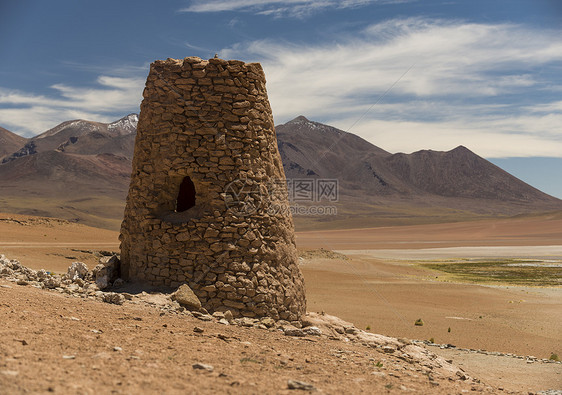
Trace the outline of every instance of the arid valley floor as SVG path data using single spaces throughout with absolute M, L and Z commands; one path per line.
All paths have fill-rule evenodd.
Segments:
M 0 280 L 0 393 L 131 393 L 143 391 L 173 393 L 285 393 L 288 379 L 307 381 L 324 393 L 375 393 L 382 392 L 457 393 L 473 391 L 500 393 L 523 393 L 562 388 L 562 365 L 496 355 L 491 352 L 548 359 L 552 353 L 562 354 L 562 287 L 513 285 L 501 281 L 480 283 L 424 266 L 427 262 L 441 262 L 509 259 L 517 263 L 519 259 L 558 267 L 562 261 L 562 217 L 561 213 L 539 216 L 445 224 L 330 231 L 298 232 L 297 239 L 307 290 L 308 310 L 337 316 L 369 332 L 400 338 L 427 340 L 457 346 L 451 350 L 427 345 L 429 350 L 446 358 L 481 382 L 460 382 L 437 378 L 431 380 L 402 361 L 356 343 L 288 337 L 278 333 L 206 322 L 174 315 L 161 315 L 157 309 L 143 305 L 112 305 L 69 297 Z M 118 251 L 117 232 L 92 228 L 64 221 L 0 213 L 0 253 L 29 267 L 63 273 L 73 261 L 83 261 L 91 268 L 98 262 L 92 251 Z M 192 370 L 192 364 L 198 362 L 214 365 L 214 372 Z M 424 326 L 413 325 L 421 317 Z M 204 331 L 193 333 L 195 325 Z

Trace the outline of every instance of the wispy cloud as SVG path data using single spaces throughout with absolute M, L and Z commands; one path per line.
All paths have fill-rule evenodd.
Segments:
M 264 15 L 302 17 L 313 13 L 320 10 L 331 8 L 340 9 L 360 7 L 375 3 L 396 3 L 405 2 L 408 0 L 302 0 L 193 0 L 188 7 L 182 8 L 179 12 L 208 13 L 213 12 L 234 11 L 249 12 Z
M 104 76 L 98 76 L 95 87 L 80 87 L 63 84 L 55 84 L 51 86 L 53 90 L 53 96 L 38 95 L 31 93 L 0 88 L 0 120 L 3 126 L 28 137 L 44 131 L 61 122 L 71 119 L 88 119 L 98 121 L 110 121 L 131 111 L 138 111 L 138 107 L 142 97 L 141 93 L 144 85 L 144 78 Z
M 560 103 L 552 100 L 561 81 L 556 69 L 562 60 L 562 40 L 558 32 L 535 30 L 512 24 L 484 24 L 412 18 L 388 21 L 370 26 L 357 36 L 344 38 L 338 44 L 302 45 L 265 40 L 243 43 L 220 51 L 222 56 L 262 61 L 268 80 L 268 91 L 277 122 L 284 122 L 300 113 L 347 130 L 406 70 L 415 65 L 380 103 L 352 131 L 389 150 L 448 149 L 463 143 L 484 156 L 525 156 L 540 155 L 561 156 L 562 133 L 558 111 Z M 540 100 L 541 104 L 529 105 Z
M 484 157 L 525 156 L 562 156 L 562 102 L 559 95 L 562 78 L 558 73 L 562 58 L 562 40 L 558 32 L 532 29 L 513 24 L 483 24 L 415 18 L 391 20 L 369 26 L 354 36 L 341 36 L 337 43 L 297 44 L 272 40 L 262 40 L 240 43 L 220 51 L 221 57 L 260 61 L 265 68 L 269 96 L 277 123 L 282 123 L 300 114 L 347 130 L 368 110 L 367 115 L 350 130 L 387 150 L 409 152 L 427 148 L 447 150 L 463 144 Z M 52 95 L 0 89 L 0 125 L 29 136 L 43 131 L 65 120 L 81 118 L 108 122 L 139 108 L 146 70 L 137 72 L 100 75 L 91 87 L 60 83 L 52 85 Z M 215 6 L 251 7 L 259 2 L 257 1 L 210 2 Z M 372 104 L 410 67 L 412 67 L 383 100 L 371 109 Z M 269 1 L 261 4 L 276 4 L 281 2 Z
M 211 49 L 195 45 L 188 42 L 185 42 L 184 45 L 188 48 L 197 51 L 207 53 L 211 53 L 212 51 Z

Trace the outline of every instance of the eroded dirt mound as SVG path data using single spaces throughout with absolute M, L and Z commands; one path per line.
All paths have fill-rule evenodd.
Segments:
M 317 249 L 309 249 L 299 250 L 299 257 L 306 260 L 317 258 L 322 259 L 334 259 L 347 260 L 349 259 L 346 255 L 323 248 Z

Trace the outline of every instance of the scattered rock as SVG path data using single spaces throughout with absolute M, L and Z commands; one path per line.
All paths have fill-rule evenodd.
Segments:
M 217 334 L 217 338 L 218 338 L 226 342 L 230 342 L 230 337 L 226 335 L 222 334 L 218 333 L 220 334 Z
M 214 367 L 210 365 L 201 363 L 196 363 L 192 365 L 193 369 L 198 370 L 204 370 L 210 372 L 214 371 Z
M 119 270 L 120 262 L 117 256 L 114 255 L 109 257 L 105 256 L 101 257 L 99 261 L 100 263 L 93 269 L 92 274 L 96 284 L 100 290 L 106 289 L 115 281 L 119 278 Z
M 303 329 L 303 331 L 308 335 L 317 336 L 321 336 L 322 334 L 322 333 L 321 329 L 315 326 L 310 326 Z
M 192 311 L 192 315 L 196 318 L 202 321 L 213 321 L 213 317 L 212 316 L 208 314 L 204 314 L 197 311 Z
M 241 317 L 243 318 L 238 318 L 233 321 L 240 326 L 247 327 L 253 327 L 256 322 L 258 322 L 257 320 L 247 317 Z
M 353 326 L 348 326 L 343 328 L 346 334 L 355 334 L 359 333 L 359 329 Z
M 275 325 L 275 320 L 274 320 L 270 317 L 265 317 L 261 319 L 260 322 L 268 328 L 274 327 Z
M 468 380 L 469 378 L 466 374 L 460 371 L 457 371 L 456 374 L 458 377 L 459 378 L 464 381 Z
M 172 294 L 171 298 L 176 301 L 182 306 L 190 310 L 198 310 L 202 307 L 200 301 L 191 289 L 187 284 L 182 284 L 175 293 Z
M 302 329 L 303 326 L 301 322 L 299 321 L 291 321 L 290 324 L 299 329 Z
M 302 337 L 306 336 L 306 333 L 301 329 L 297 328 L 293 326 L 283 327 L 283 331 L 286 336 Z
M 316 387 L 315 387 L 311 384 L 301 381 L 295 380 L 291 380 L 290 378 L 287 383 L 289 389 L 294 390 L 316 391 Z
M 67 271 L 66 278 L 72 281 L 75 281 L 79 279 L 82 280 L 86 279 L 88 275 L 89 271 L 87 265 L 82 262 L 73 262 L 69 267 Z
M 196 326 L 196 327 L 193 328 L 193 331 L 196 333 L 203 333 L 204 331 L 204 329 Z
M 103 302 L 112 304 L 121 305 L 124 303 L 125 298 L 121 294 L 110 292 L 106 293 L 102 293 L 102 300 Z
M 230 310 L 226 310 L 224 313 L 224 318 L 230 323 L 232 323 L 234 318 L 232 312 Z
M 61 280 L 59 276 L 52 276 L 50 275 L 44 279 L 43 282 L 45 288 L 51 289 L 55 289 L 60 287 L 61 285 Z
M 113 346 L 113 351 L 118 352 L 120 352 L 124 350 L 120 347 L 116 346 L 114 348 Z

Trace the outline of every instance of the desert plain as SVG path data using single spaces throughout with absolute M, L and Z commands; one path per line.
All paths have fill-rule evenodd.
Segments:
M 450 360 L 471 375 L 498 389 L 519 392 L 537 392 L 541 390 L 562 388 L 562 369 L 560 364 L 549 364 L 490 354 L 494 352 L 547 359 L 553 354 L 562 355 L 562 287 L 554 285 L 514 283 L 500 277 L 486 282 L 464 274 L 457 275 L 426 267 L 428 263 L 473 262 L 507 260 L 511 262 L 537 262 L 535 266 L 547 265 L 559 281 L 562 258 L 562 213 L 554 213 L 503 219 L 440 224 L 318 231 L 297 232 L 297 243 L 301 256 L 300 261 L 306 282 L 308 310 L 337 316 L 371 332 L 394 337 L 430 341 L 437 344 L 453 344 L 457 348 L 449 349 L 432 346 L 430 350 Z M 0 214 L 0 253 L 31 268 L 63 273 L 73 261 L 82 261 L 91 268 L 98 262 L 97 251 L 119 251 L 118 232 L 89 227 L 67 221 L 11 214 Z M 10 304 L 10 294 L 4 290 L 1 295 L 4 308 Z M 423 320 L 423 326 L 413 325 L 417 319 Z M 5 322 L 0 331 L 9 331 Z M 18 303 L 25 309 L 26 303 L 19 299 Z M 64 330 L 59 328 L 58 333 L 64 337 Z M 181 327 L 181 321 L 173 324 Z

